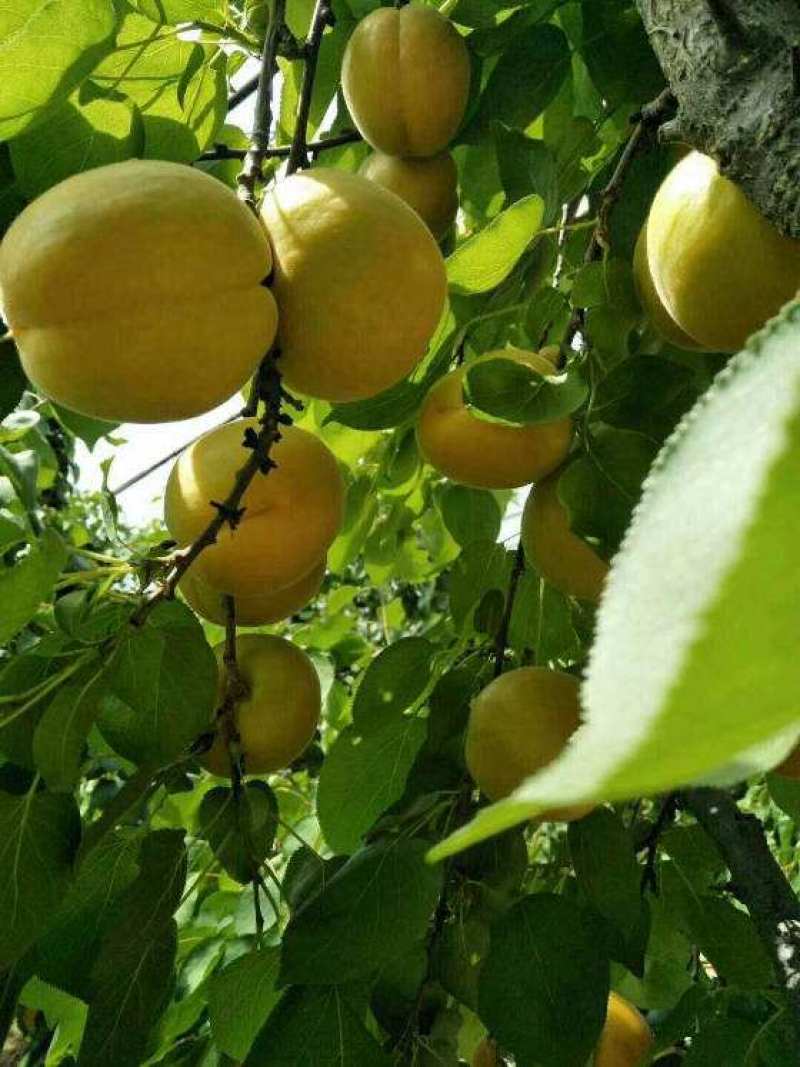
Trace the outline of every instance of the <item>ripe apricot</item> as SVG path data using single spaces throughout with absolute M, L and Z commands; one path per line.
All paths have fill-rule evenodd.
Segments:
M 467 768 L 481 791 L 493 801 L 511 794 L 525 779 L 553 761 L 563 750 L 580 723 L 578 680 L 567 673 L 536 667 L 522 667 L 504 673 L 488 684 L 471 703 L 465 750 Z M 588 813 L 592 804 L 548 810 L 539 816 L 539 820 L 574 820 Z
M 640 231 L 635 248 L 633 262 L 633 270 L 637 293 L 642 307 L 653 326 L 662 337 L 670 343 L 681 349 L 701 351 L 703 347 L 696 342 L 676 323 L 663 304 L 654 285 L 647 258 L 647 223 Z
M 270 233 L 275 260 L 274 290 L 281 310 L 279 332 L 282 371 L 288 385 L 302 393 L 336 402 L 373 396 L 405 377 L 420 360 L 440 319 L 446 295 L 446 276 L 443 257 L 432 235 L 416 213 L 398 197 L 363 176 L 325 168 L 295 174 L 275 186 L 265 197 L 262 213 Z
M 634 1005 L 616 993 L 612 991 L 609 996 L 606 1020 L 594 1054 L 593 1067 L 642 1067 L 653 1045 L 653 1036 L 646 1020 Z
M 249 694 L 236 705 L 235 715 L 245 772 L 249 774 L 264 774 L 286 767 L 301 754 L 313 736 L 320 716 L 321 704 L 320 683 L 312 662 L 304 652 L 283 638 L 271 635 L 252 634 L 236 637 L 237 668 Z M 230 776 L 230 758 L 223 730 L 219 729 L 210 750 L 202 758 L 202 763 L 209 771 L 220 776 Z M 220 674 L 219 699 L 224 697 L 227 673 L 223 660 L 224 646 L 223 642 L 215 648 Z
M 572 421 L 565 418 L 546 423 L 516 426 L 486 419 L 465 404 L 463 392 L 464 379 L 469 368 L 493 358 L 503 358 L 528 366 L 543 375 L 551 375 L 555 372 L 551 360 L 536 353 L 508 347 L 488 353 L 448 373 L 433 386 L 423 404 L 418 421 L 417 434 L 420 450 L 429 463 L 450 478 L 467 486 L 492 489 L 519 487 L 545 476 L 559 465 L 567 454 L 572 434 Z
M 342 88 L 349 111 L 360 133 L 373 147 L 389 155 L 403 157 L 430 157 L 445 148 L 458 130 L 465 112 L 471 76 L 469 56 L 464 41 L 452 24 L 433 7 L 410 4 L 402 8 L 379 7 L 361 20 L 348 42 L 342 65 Z
M 362 164 L 359 173 L 394 193 L 407 203 L 421 217 L 437 240 L 441 240 L 452 225 L 458 209 L 457 182 L 457 169 L 452 156 L 447 151 L 428 159 L 402 159 L 379 152 L 373 152 Z
M 595 601 L 599 598 L 608 570 L 608 565 L 589 544 L 570 529 L 568 512 L 558 496 L 558 483 L 561 472 L 557 472 L 536 485 L 527 498 L 522 517 L 521 538 L 527 558 L 545 580 L 565 594 L 584 600 Z
M 252 626 L 269 625 L 290 617 L 308 604 L 318 592 L 325 575 L 327 560 L 323 560 L 297 581 L 278 590 L 264 588 L 235 598 L 235 616 L 237 626 Z M 217 625 L 224 626 L 227 618 L 223 601 L 224 594 L 215 589 L 196 576 L 192 567 L 185 575 L 178 586 L 187 602 L 198 615 Z
M 12 331 L 26 374 L 41 393 L 73 410 L 98 418 L 116 421 L 154 422 L 186 418 L 211 409 L 235 393 L 254 371 L 274 338 L 278 312 L 271 292 L 261 284 L 271 270 L 271 248 L 260 222 L 223 183 L 192 167 L 152 160 L 131 160 L 90 170 L 64 180 L 29 205 L 11 225 L 0 247 L 0 288 L 5 317 Z
M 800 241 L 782 236 L 733 182 L 721 175 L 713 158 L 692 151 L 675 166 L 660 187 L 652 204 L 647 227 L 647 257 L 652 279 L 665 309 L 682 330 L 710 350 L 735 352 L 742 348 L 750 334 L 757 330 L 797 293 L 800 282 Z
M 205 549 L 191 567 L 192 575 L 221 593 L 247 598 L 263 587 L 276 592 L 299 582 L 317 565 L 338 532 L 343 516 L 344 485 L 334 456 L 320 439 L 296 427 L 287 427 L 270 454 L 278 466 L 267 474 L 257 473 L 242 497 L 244 514 L 234 530 L 226 523 L 214 544 Z M 242 446 L 245 429 L 258 427 L 254 418 L 231 422 L 204 435 L 181 454 L 170 473 L 165 493 L 165 522 L 173 538 L 183 546 L 198 537 L 217 512 L 210 501 L 223 501 L 232 489 L 235 475 L 250 454 Z

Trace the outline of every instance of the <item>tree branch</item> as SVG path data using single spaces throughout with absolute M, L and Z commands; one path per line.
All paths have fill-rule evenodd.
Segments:
M 771 852 L 760 822 L 755 816 L 743 812 L 728 794 L 718 789 L 692 789 L 681 796 L 682 805 L 690 811 L 715 843 L 730 872 L 736 897 L 746 906 L 757 930 L 772 959 L 777 981 L 784 991 L 796 1036 L 796 1059 L 800 1063 L 800 903 Z
M 305 147 L 309 154 L 315 156 L 327 150 L 333 149 L 347 144 L 360 142 L 363 138 L 356 130 L 346 130 L 339 134 L 308 142 Z M 230 159 L 243 160 L 247 154 L 247 150 L 230 148 L 223 144 L 218 144 L 198 157 L 199 162 L 210 162 Z M 263 154 L 263 159 L 280 159 L 289 157 L 292 145 L 278 145 L 269 147 Z
M 522 540 L 520 540 L 515 553 L 503 614 L 498 629 L 495 642 L 495 653 L 494 678 L 498 677 L 503 671 L 510 624 L 518 585 L 525 568 L 525 558 Z
M 800 6 L 796 0 L 636 0 L 648 37 L 679 103 L 678 122 L 684 141 L 716 159 L 723 173 L 735 181 L 781 232 L 800 238 L 800 187 L 796 179 L 800 168 L 800 115 L 795 47 L 800 43 Z
M 288 158 L 287 173 L 292 174 L 297 170 L 308 165 L 308 157 L 306 140 L 308 123 L 320 48 L 326 27 L 335 23 L 330 0 L 316 0 L 315 6 L 305 52 L 305 66 L 292 141 Z
M 268 30 L 265 37 L 257 89 L 254 124 L 250 148 L 246 154 L 242 170 L 238 177 L 240 196 L 256 211 L 256 186 L 261 177 L 265 154 L 269 147 L 272 122 L 272 84 L 277 68 L 277 57 L 285 21 L 286 0 L 273 0 Z

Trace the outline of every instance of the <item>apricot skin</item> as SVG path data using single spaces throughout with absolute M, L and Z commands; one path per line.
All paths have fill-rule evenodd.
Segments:
M 565 673 L 536 667 L 523 667 L 509 671 L 490 682 L 472 702 L 466 738 L 466 764 L 471 776 L 482 792 L 491 800 L 498 800 L 512 793 L 525 779 L 550 763 L 561 753 L 580 722 L 577 678 Z M 562 820 L 569 821 L 582 817 L 592 809 L 591 804 L 547 810 L 538 817 L 540 821 Z
M 442 151 L 456 134 L 465 113 L 471 74 L 469 57 L 464 41 L 452 24 L 433 8 L 411 4 L 402 8 L 380 7 L 361 20 L 351 37 L 343 57 L 342 88 L 353 121 L 367 142 L 388 155 L 400 157 L 431 157 Z
M 336 460 L 326 445 L 313 435 L 296 427 L 286 427 L 270 454 L 278 466 L 267 474 L 257 473 L 243 495 L 244 515 L 234 531 L 225 524 L 216 543 L 205 549 L 191 567 L 193 576 L 219 592 L 247 598 L 262 588 L 278 591 L 298 582 L 317 566 L 338 532 L 343 516 L 344 487 Z M 173 538 L 181 545 L 189 544 L 201 534 L 216 512 L 210 501 L 224 501 L 232 488 L 235 475 L 250 453 L 241 446 L 245 429 L 258 427 L 255 419 L 245 419 L 222 426 L 201 437 L 181 454 L 171 471 L 165 493 L 165 523 Z
M 274 291 L 281 310 L 279 333 L 282 372 L 288 386 L 304 394 L 332 401 L 348 401 L 373 396 L 404 378 L 420 360 L 439 321 L 444 305 L 447 283 L 443 257 L 433 237 L 418 215 L 398 197 L 361 175 L 321 168 L 293 175 L 278 184 L 267 194 L 261 211 L 270 234 L 275 261 Z
M 244 757 L 244 769 L 246 774 L 264 774 L 286 767 L 301 754 L 313 736 L 319 719 L 321 705 L 320 684 L 311 660 L 304 652 L 283 638 L 270 635 L 253 634 L 237 636 L 236 649 L 238 670 L 250 694 L 238 703 L 235 714 L 240 747 Z M 215 775 L 230 776 L 230 758 L 226 743 L 220 729 L 210 750 L 202 758 L 203 765 Z M 221 703 L 225 690 L 226 671 L 223 662 L 224 642 L 215 648 L 220 674 L 219 698 Z
M 437 241 L 442 239 L 453 224 L 458 208 L 457 183 L 457 169 L 452 156 L 445 152 L 429 159 L 402 159 L 374 151 L 362 164 L 359 173 L 397 195 L 415 211 L 429 228 Z
M 273 341 L 278 314 L 272 293 L 261 284 L 271 270 L 271 252 L 263 228 L 232 191 L 217 180 L 191 167 L 153 160 L 132 160 L 83 172 L 59 183 L 29 205 L 11 225 L 0 247 L 0 298 L 27 376 L 44 395 L 80 413 L 111 421 L 157 422 L 191 417 L 217 406 L 244 385 Z
M 326 572 L 326 560 L 325 559 L 297 581 L 279 590 L 267 589 L 255 590 L 248 595 L 241 595 L 235 598 L 235 616 L 237 626 L 253 626 L 270 625 L 290 617 L 307 605 L 319 591 Z M 179 587 L 183 596 L 191 608 L 203 618 L 220 626 L 225 626 L 227 618 L 223 600 L 224 595 L 195 576 L 191 568 L 181 581 Z
M 476 488 L 498 489 L 520 487 L 545 476 L 563 461 L 568 452 L 572 433 L 572 421 L 567 418 L 548 423 L 514 426 L 483 419 L 466 405 L 463 398 L 463 382 L 469 367 L 494 358 L 502 358 L 525 364 L 544 375 L 553 375 L 554 369 L 551 360 L 536 353 L 509 348 L 488 353 L 448 373 L 433 386 L 423 403 L 417 427 L 417 436 L 420 449 L 427 462 L 456 482 Z
M 526 557 L 546 581 L 566 595 L 593 602 L 599 599 L 608 570 L 608 565 L 594 550 L 591 545 L 570 530 L 568 513 L 558 496 L 558 482 L 561 472 L 556 473 L 538 483 L 529 495 L 524 508 L 521 529 L 521 537 Z
M 782 236 L 734 183 L 721 175 L 713 159 L 693 151 L 678 163 L 663 182 L 654 199 L 647 224 L 647 248 L 649 268 L 656 290 L 667 312 L 684 332 L 712 351 L 735 352 L 743 348 L 749 335 L 757 330 L 797 293 L 800 282 L 800 241 Z
M 679 348 L 686 350 L 702 351 L 703 347 L 695 341 L 676 323 L 662 303 L 651 276 L 647 256 L 647 224 L 640 231 L 635 248 L 633 262 L 634 279 L 638 296 L 643 309 L 656 331 L 668 342 Z
M 606 1021 L 594 1054 L 593 1067 L 642 1067 L 653 1044 L 653 1037 L 647 1022 L 635 1006 L 614 992 L 609 995 Z

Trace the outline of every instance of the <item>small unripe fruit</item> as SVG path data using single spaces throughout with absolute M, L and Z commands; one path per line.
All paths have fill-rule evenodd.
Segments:
M 430 157 L 443 150 L 456 134 L 465 113 L 471 74 L 469 57 L 464 41 L 452 24 L 433 7 L 410 4 L 401 8 L 379 7 L 361 20 L 349 40 L 342 62 L 342 87 L 350 114 L 363 137 L 375 148 L 389 155 L 401 157 Z
M 734 352 L 744 347 L 748 337 L 792 299 L 800 286 L 800 241 L 782 236 L 733 182 L 721 175 L 713 159 L 693 151 L 678 163 L 663 182 L 653 202 L 647 225 L 647 250 L 649 267 L 655 287 L 667 312 L 683 331 L 710 350 Z
M 513 348 L 488 353 L 448 373 L 432 387 L 422 406 L 417 429 L 419 447 L 427 462 L 453 480 L 470 487 L 494 489 L 519 487 L 543 477 L 555 469 L 567 455 L 572 435 L 572 421 L 568 418 L 530 425 L 513 426 L 484 418 L 467 406 L 463 394 L 464 379 L 469 369 L 478 363 L 500 358 L 526 365 L 543 375 L 553 375 L 554 367 L 550 360 L 536 353 Z
M 655 287 L 650 271 L 647 255 L 647 223 L 640 231 L 635 247 L 633 263 L 634 278 L 637 292 L 642 307 L 653 326 L 662 337 L 670 343 L 681 349 L 701 351 L 702 347 L 681 328 L 670 315 L 661 300 Z
M 246 598 L 265 587 L 276 592 L 298 582 L 317 566 L 338 532 L 343 516 L 344 486 L 335 457 L 321 440 L 298 427 L 286 427 L 270 455 L 277 466 L 266 474 L 256 473 L 240 503 L 245 512 L 233 530 L 226 522 L 215 543 L 206 548 L 192 565 L 192 575 L 219 592 Z M 224 501 L 233 486 L 235 476 L 251 453 L 242 446 L 245 429 L 258 430 L 257 419 L 245 419 L 226 424 L 201 437 L 182 453 L 172 469 L 165 492 L 165 522 L 173 538 L 181 545 L 189 544 L 200 535 L 217 512 L 211 501 Z
M 420 360 L 439 321 L 444 306 L 447 284 L 443 256 L 426 225 L 401 199 L 363 176 L 322 167 L 286 178 L 267 193 L 262 210 L 271 237 L 275 261 L 274 290 L 282 313 L 279 329 L 281 369 L 288 386 L 304 394 L 333 401 L 346 401 L 373 396 L 404 378 Z
M 427 225 L 436 239 L 441 240 L 453 224 L 458 208 L 457 183 L 457 169 L 452 156 L 445 152 L 429 159 L 402 159 L 375 151 L 362 164 L 359 173 L 396 194 L 414 210 Z
M 253 634 L 238 636 L 236 642 L 237 670 L 249 693 L 236 705 L 235 718 L 246 774 L 264 774 L 286 767 L 301 754 L 312 738 L 320 716 L 321 704 L 320 683 L 312 662 L 304 652 L 286 640 L 277 636 Z M 210 750 L 202 758 L 202 763 L 209 771 L 220 776 L 230 776 L 232 763 L 223 731 L 220 727 Z M 219 702 L 225 695 L 226 671 L 223 661 L 224 642 L 215 648 L 220 674 Z
M 647 1022 L 635 1006 L 615 992 L 611 992 L 609 996 L 606 1021 L 594 1054 L 593 1067 L 643 1067 L 653 1046 L 653 1037 Z
M 609 567 L 590 545 L 570 529 L 568 512 L 558 496 L 558 482 L 562 472 L 557 472 L 536 485 L 527 498 L 522 517 L 521 537 L 526 556 L 543 578 L 563 593 L 583 600 L 594 601 L 599 599 Z
M 278 590 L 264 589 L 235 597 L 235 617 L 237 626 L 254 626 L 269 625 L 290 617 L 307 605 L 319 591 L 326 572 L 326 560 L 325 559 L 297 581 Z M 227 618 L 224 601 L 225 595 L 195 576 L 193 568 L 188 571 L 179 584 L 180 591 L 192 609 L 204 619 L 221 626 L 226 625 Z
M 502 674 L 487 685 L 472 702 L 466 738 L 466 765 L 473 779 L 483 793 L 492 800 L 498 800 L 510 794 L 527 778 L 551 763 L 564 749 L 580 723 L 578 680 L 567 673 L 536 667 L 522 667 Z M 591 804 L 548 810 L 539 816 L 539 820 L 573 820 L 582 817 L 592 809 Z
M 27 376 L 44 395 L 80 413 L 111 421 L 154 422 L 182 419 L 208 411 L 234 394 L 251 376 L 274 339 L 278 314 L 272 294 L 262 283 L 271 270 L 271 252 L 263 226 L 223 183 L 192 167 L 152 160 L 132 160 L 79 173 L 56 185 L 28 206 L 11 225 L 0 247 L 0 298 Z

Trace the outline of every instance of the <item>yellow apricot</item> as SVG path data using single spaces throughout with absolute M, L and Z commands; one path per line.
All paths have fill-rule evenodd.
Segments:
M 216 543 L 205 549 L 192 566 L 193 576 L 220 592 L 246 598 L 262 587 L 277 591 L 297 583 L 316 567 L 338 532 L 343 516 L 344 485 L 334 456 L 320 439 L 296 427 L 287 427 L 270 454 L 278 466 L 267 474 L 257 473 L 245 492 L 241 506 L 246 509 L 235 530 L 225 524 Z M 223 501 L 232 489 L 235 475 L 250 454 L 241 446 L 245 429 L 258 427 L 255 419 L 245 419 L 216 428 L 192 444 L 180 455 L 170 474 L 165 493 L 165 523 L 172 537 L 182 546 L 197 538 L 217 513 L 210 501 Z
M 334 401 L 346 401 L 373 396 L 405 377 L 420 360 L 439 321 L 445 301 L 447 283 L 443 257 L 433 237 L 418 215 L 396 196 L 360 175 L 323 168 L 293 175 L 278 184 L 266 196 L 262 210 L 271 237 L 275 261 L 274 291 L 281 309 L 279 332 L 282 371 L 287 384 L 301 393 Z
M 608 570 L 608 565 L 589 544 L 570 529 L 568 512 L 558 496 L 558 483 L 561 471 L 556 473 L 536 485 L 527 498 L 522 517 L 521 538 L 527 558 L 545 580 L 563 593 L 584 600 L 595 601 L 599 598 Z
M 249 694 L 237 704 L 235 714 L 245 773 L 264 774 L 286 767 L 301 754 L 313 736 L 319 719 L 321 707 L 320 683 L 312 662 L 304 652 L 283 638 L 270 635 L 253 634 L 236 637 L 237 668 Z M 230 776 L 230 758 L 226 742 L 220 728 L 209 752 L 202 757 L 202 763 L 211 772 L 220 776 Z M 226 671 L 223 661 L 224 642 L 215 648 L 220 674 L 219 701 L 225 693 Z
M 469 56 L 462 37 L 450 22 L 432 7 L 410 4 L 401 8 L 379 7 L 361 20 L 349 40 L 342 62 L 342 89 L 353 121 L 364 138 L 375 148 L 389 155 L 403 157 L 427 157 L 435 155 L 447 146 L 459 128 L 465 112 L 471 76 Z
M 642 1067 L 653 1045 L 653 1036 L 645 1019 L 635 1006 L 615 992 L 609 994 L 606 1020 L 594 1054 L 593 1067 Z
M 635 248 L 633 262 L 634 279 L 638 296 L 643 309 L 653 326 L 662 337 L 670 343 L 681 349 L 700 351 L 704 348 L 692 339 L 673 319 L 662 302 L 654 285 L 648 262 L 647 245 L 647 223 L 640 231 Z
M 578 680 L 569 674 L 537 667 L 522 667 L 504 673 L 485 686 L 471 704 L 465 747 L 466 764 L 470 774 L 482 792 L 493 801 L 511 794 L 523 781 L 553 761 L 563 750 L 580 723 Z M 538 816 L 541 821 L 558 820 L 569 821 L 580 818 L 593 808 L 591 804 L 549 810 Z
M 223 183 L 192 167 L 152 160 L 132 160 L 86 171 L 57 184 L 28 206 L 11 225 L 0 247 L 0 298 L 27 376 L 43 394 L 69 408 L 96 418 L 117 421 L 154 422 L 186 418 L 214 408 L 243 386 L 273 341 L 278 316 L 272 293 L 261 284 L 271 269 L 271 251 L 261 223 Z
M 362 164 L 359 173 L 394 193 L 407 203 L 421 217 L 437 240 L 441 240 L 452 225 L 458 209 L 457 182 L 457 169 L 452 156 L 447 151 L 428 159 L 402 159 L 379 152 L 373 152 Z
M 652 279 L 664 307 L 680 328 L 710 350 L 735 352 L 743 348 L 749 335 L 758 329 L 797 293 L 800 282 L 800 241 L 782 236 L 733 182 L 721 175 L 713 159 L 693 151 L 678 163 L 663 182 L 653 202 L 648 221 L 647 256 Z
M 290 617 L 307 605 L 319 591 L 326 572 L 326 559 L 323 560 L 297 581 L 278 590 L 268 588 L 235 597 L 235 616 L 237 626 L 252 626 L 269 625 Z M 227 618 L 223 601 L 224 594 L 216 590 L 197 577 L 192 567 L 185 575 L 178 586 L 188 604 L 198 615 L 215 624 L 224 626 Z
M 467 486 L 494 489 L 519 487 L 543 477 L 559 465 L 567 455 L 572 434 L 572 421 L 565 418 L 546 423 L 516 426 L 490 421 L 468 407 L 463 397 L 463 382 L 468 369 L 480 362 L 496 358 L 504 358 L 528 366 L 543 375 L 553 375 L 553 361 L 536 353 L 513 348 L 490 352 L 448 373 L 433 386 L 423 404 L 419 417 L 417 435 L 420 449 L 427 462 L 452 479 Z

